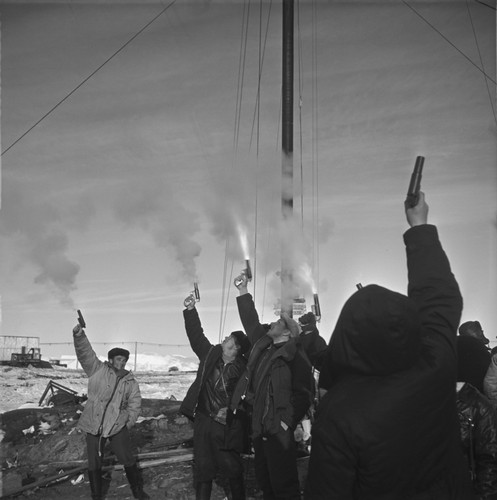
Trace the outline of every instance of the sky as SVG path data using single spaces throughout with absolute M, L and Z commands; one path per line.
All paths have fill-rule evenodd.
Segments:
M 314 292 L 318 291 L 322 317 L 318 328 L 328 341 L 344 301 L 362 284 L 377 283 L 405 294 L 407 281 L 402 235 L 408 228 L 402 206 L 416 156 L 425 156 L 422 187 L 430 207 L 429 222 L 436 225 L 465 300 L 462 321 L 479 320 L 493 345 L 497 341 L 497 157 L 495 0 L 482 1 L 300 1 L 295 15 L 294 214 L 291 221 L 281 222 L 281 2 L 184 0 L 158 1 L 4 1 L 0 1 L 1 57 L 1 159 L 0 262 L 1 336 L 39 336 L 44 357 L 72 353 L 72 331 L 80 308 L 87 323 L 87 334 L 101 355 L 115 344 L 152 354 L 191 354 L 183 327 L 183 301 L 198 281 L 201 299 L 197 306 L 206 335 L 214 343 L 240 326 L 232 280 L 243 269 L 248 255 L 255 275 L 250 285 L 262 322 L 274 321 L 282 258 L 291 264 L 297 291 L 310 308 Z

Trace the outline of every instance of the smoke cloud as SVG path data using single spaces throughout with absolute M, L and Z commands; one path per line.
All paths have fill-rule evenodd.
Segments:
M 230 258 L 240 261 L 246 258 L 243 239 L 245 236 L 248 253 L 253 252 L 254 242 L 254 230 L 255 196 L 252 191 L 252 182 L 243 172 L 232 169 L 215 175 L 215 183 L 211 183 L 208 190 L 203 193 L 202 202 L 206 209 L 206 214 L 209 220 L 211 234 L 221 243 L 230 242 L 228 250 Z
M 259 275 L 267 273 L 269 288 L 276 298 L 282 295 L 288 299 L 307 294 L 312 294 L 317 288 L 313 274 L 317 245 L 325 243 L 333 231 L 333 225 L 330 219 L 322 218 L 315 230 L 316 235 L 312 235 L 312 221 L 307 219 L 303 221 L 297 207 L 293 216 L 282 221 L 282 178 L 280 169 L 275 169 L 273 165 L 268 165 L 257 172 L 253 168 L 239 169 L 232 168 L 215 175 L 215 183 L 211 184 L 204 196 L 203 202 L 206 208 L 206 213 L 211 223 L 212 233 L 220 243 L 230 242 L 228 257 L 243 267 L 245 258 L 250 258 L 254 266 L 256 260 Z M 281 290 L 281 267 L 291 272 L 290 278 Z M 245 233 L 248 241 L 248 255 L 244 250 L 242 242 Z
M 16 183 L 11 181 L 4 181 L 0 225 L 0 234 L 4 237 L 15 238 L 17 247 L 21 250 L 16 254 L 18 259 L 27 259 L 38 271 L 33 282 L 46 286 L 52 294 L 56 296 L 62 305 L 73 308 L 73 302 L 70 293 L 76 289 L 76 278 L 80 269 L 79 265 L 67 258 L 68 238 L 63 226 L 58 209 L 49 203 L 36 202 L 36 196 L 26 191 L 22 191 Z
M 115 217 L 127 226 L 138 227 L 151 234 L 157 246 L 168 251 L 175 260 L 181 265 L 181 276 L 191 282 L 197 279 L 197 273 L 195 258 L 201 254 L 201 246 L 195 241 L 194 236 L 200 229 L 197 214 L 187 209 L 170 188 L 159 178 L 155 177 L 153 182 L 149 179 L 133 184 L 131 189 L 129 185 L 123 186 L 114 204 Z

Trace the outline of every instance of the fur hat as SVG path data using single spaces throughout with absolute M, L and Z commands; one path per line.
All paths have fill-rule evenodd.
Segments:
M 251 344 L 247 336 L 242 331 L 238 330 L 239 331 L 235 331 L 231 332 L 231 336 L 235 338 L 237 343 L 240 347 L 240 353 L 243 354 L 247 353 L 250 350 Z
M 122 356 L 126 358 L 127 361 L 129 358 L 130 352 L 127 350 L 122 348 L 116 347 L 108 351 L 108 360 L 112 359 L 117 356 Z

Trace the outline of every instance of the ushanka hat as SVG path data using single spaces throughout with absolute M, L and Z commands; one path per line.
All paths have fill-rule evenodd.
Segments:
M 127 350 L 122 348 L 116 347 L 108 351 L 108 360 L 112 359 L 117 356 L 122 356 L 126 358 L 127 361 L 129 358 L 130 352 Z

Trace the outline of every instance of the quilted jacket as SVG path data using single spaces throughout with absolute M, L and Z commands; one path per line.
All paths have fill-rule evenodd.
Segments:
M 141 396 L 138 383 L 131 372 L 124 370 L 117 372 L 107 361 L 103 362 L 99 360 L 84 332 L 73 335 L 76 353 L 78 360 L 89 379 L 88 386 L 88 399 L 78 423 L 78 427 L 88 433 L 95 435 L 102 434 L 103 438 L 117 434 L 126 425 L 129 429 L 135 424 L 141 409 Z

